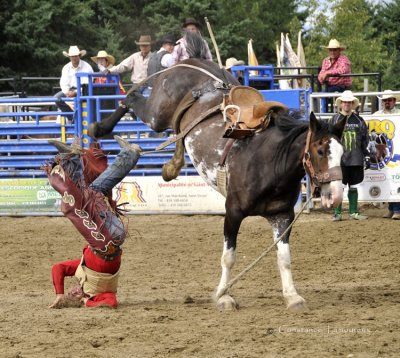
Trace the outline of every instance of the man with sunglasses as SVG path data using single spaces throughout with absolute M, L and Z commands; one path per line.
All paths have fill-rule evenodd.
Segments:
M 382 102 L 382 109 L 375 112 L 374 114 L 400 114 L 400 109 L 396 108 L 396 95 L 394 95 L 392 90 L 385 90 L 380 98 Z M 388 205 L 388 212 L 382 217 L 395 220 L 400 220 L 400 202 L 390 202 Z
M 392 90 L 385 90 L 380 98 L 382 102 L 382 109 L 375 112 L 374 114 L 398 114 L 400 113 L 400 109 L 396 108 L 396 95 L 394 95 Z

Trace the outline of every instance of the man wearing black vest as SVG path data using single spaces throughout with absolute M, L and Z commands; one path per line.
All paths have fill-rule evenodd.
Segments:
M 148 66 L 147 77 L 157 72 L 170 67 L 175 64 L 175 59 L 171 56 L 175 45 L 175 39 L 170 35 L 167 35 L 162 38 L 161 43 L 161 48 L 157 52 L 153 53 L 149 61 Z M 148 84 L 150 91 L 152 87 L 155 80 L 157 76 L 155 76 L 148 81 Z

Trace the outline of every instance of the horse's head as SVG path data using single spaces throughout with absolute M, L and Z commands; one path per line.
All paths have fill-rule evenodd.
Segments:
M 343 192 L 342 185 L 341 158 L 343 154 L 343 149 L 339 139 L 341 136 L 346 122 L 343 120 L 332 126 L 318 120 L 311 112 L 309 129 L 304 157 L 304 166 L 314 185 L 320 188 L 321 198 L 322 205 L 328 208 L 338 206 L 342 201 Z

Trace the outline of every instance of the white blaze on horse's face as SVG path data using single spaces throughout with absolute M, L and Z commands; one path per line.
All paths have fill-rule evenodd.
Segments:
M 329 183 L 321 184 L 321 204 L 328 208 L 332 207 L 336 207 L 342 202 L 343 194 L 343 188 L 341 180 L 336 180 Z M 331 138 L 329 142 L 329 146 L 328 167 L 330 169 L 336 167 L 340 167 L 341 159 L 343 152 L 343 148 L 336 138 Z

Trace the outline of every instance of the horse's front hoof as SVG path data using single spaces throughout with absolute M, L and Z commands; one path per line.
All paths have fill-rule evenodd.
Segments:
M 305 301 L 301 296 L 297 296 L 287 300 L 287 308 L 292 312 L 303 312 L 308 310 L 308 308 Z
M 95 122 L 91 124 L 88 129 L 88 136 L 92 137 L 94 139 L 98 139 L 99 137 L 97 131 L 98 133 L 98 126 L 97 122 Z
M 220 297 L 217 302 L 217 309 L 220 311 L 234 311 L 238 309 L 240 307 L 239 306 L 235 300 L 229 295 L 224 295 Z

